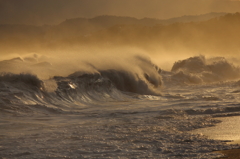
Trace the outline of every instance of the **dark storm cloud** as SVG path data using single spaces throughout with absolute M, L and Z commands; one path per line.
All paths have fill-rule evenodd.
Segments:
M 130 16 L 138 18 L 148 17 L 155 18 L 163 19 L 185 15 L 196 14 L 202 14 L 210 12 L 233 12 L 240 11 L 240 1 L 216 0 L 150 0 L 152 1 L 146 0 L 0 0 L 0 24 L 6 23 L 35 24 L 40 25 L 45 23 L 48 24 L 54 24 L 59 23 L 64 20 L 68 18 L 85 17 L 92 17 L 100 15 L 109 15 Z

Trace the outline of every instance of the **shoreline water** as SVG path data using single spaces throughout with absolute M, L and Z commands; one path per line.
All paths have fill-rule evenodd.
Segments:
M 228 143 L 226 144 L 240 145 L 240 134 L 237 133 L 240 132 L 240 127 L 238 124 L 240 120 L 240 116 L 232 116 L 230 117 L 219 117 L 215 119 L 217 119 L 222 121 L 222 122 L 217 124 L 216 126 L 212 127 L 203 128 L 192 131 L 194 133 L 200 133 L 206 136 L 210 139 L 219 140 L 230 141 L 225 143 Z M 214 153 L 220 153 L 224 155 L 224 157 L 216 158 L 219 159 L 239 159 L 240 157 L 240 147 L 237 149 L 233 149 L 217 151 L 214 151 Z
M 199 133 L 204 135 L 211 139 L 218 140 L 223 140 L 230 144 L 240 144 L 240 133 L 239 135 L 240 129 L 240 125 L 238 124 L 236 124 L 240 122 L 240 116 L 233 116 L 229 117 L 220 117 L 214 118 L 221 121 L 221 122 L 217 124 L 215 125 L 217 126 L 204 128 L 193 130 L 192 133 Z
M 211 66 L 205 65 L 204 57 L 194 57 L 186 60 L 189 64 L 182 68 L 187 71 L 171 72 L 163 71 L 160 76 L 157 67 L 146 60 L 140 60 L 136 67 L 143 71 L 128 66 L 124 71 L 113 68 L 100 70 L 102 74 L 78 71 L 66 76 L 58 75 L 48 80 L 44 80 L 30 73 L 22 74 L 3 74 L 1 78 L 1 86 L 0 111 L 2 120 L 0 124 L 2 134 L 0 143 L 1 157 L 10 158 L 18 157 L 25 158 L 46 158 L 54 156 L 60 158 L 113 158 L 117 157 L 132 158 L 190 158 L 211 158 L 224 157 L 220 152 L 214 154 L 212 152 L 236 148 L 240 145 L 230 145 L 225 143 L 231 140 L 240 141 L 240 127 L 235 124 L 240 122 L 240 116 L 231 116 L 239 114 L 239 95 L 240 89 L 239 81 L 235 81 L 203 84 L 199 83 L 191 84 L 191 82 L 201 82 L 203 75 L 211 77 L 222 73 L 218 71 L 214 74 L 198 73 L 199 67 L 195 70 L 198 75 L 191 75 L 193 65 L 197 60 L 204 71 Z M 219 137 L 215 139 L 207 138 L 208 134 L 201 133 L 193 134 L 190 130 L 205 130 L 209 128 L 209 134 Z M 213 63 L 210 68 L 221 68 L 229 65 L 225 60 L 221 61 L 217 57 L 218 64 Z M 14 65 L 23 64 L 21 60 L 10 60 Z M 48 65 L 43 65 L 43 70 L 54 68 Z M 231 130 L 230 139 L 227 130 Z M 160 87 L 162 81 L 164 82 L 164 86 Z M 157 91 L 163 95 L 156 95 Z M 232 68 L 233 73 L 236 68 Z M 222 131 L 222 135 L 217 134 Z M 224 122 L 219 123 L 220 119 Z M 204 129 L 197 128 L 209 127 Z
M 240 149 L 231 149 L 229 150 L 216 151 L 213 153 L 221 153 L 225 155 L 225 157 L 216 158 L 219 159 L 239 159 L 240 157 Z

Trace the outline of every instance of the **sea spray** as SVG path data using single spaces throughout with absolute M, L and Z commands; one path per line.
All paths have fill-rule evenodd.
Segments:
M 203 56 L 194 56 L 196 57 L 191 57 L 187 59 L 183 60 L 178 60 L 180 61 L 175 62 L 171 70 L 174 74 L 173 73 L 172 79 L 176 81 L 178 80 L 183 82 L 195 84 L 208 83 L 223 81 L 231 80 L 235 80 L 239 78 L 240 78 L 240 68 L 227 61 L 224 57 L 218 57 L 207 59 Z

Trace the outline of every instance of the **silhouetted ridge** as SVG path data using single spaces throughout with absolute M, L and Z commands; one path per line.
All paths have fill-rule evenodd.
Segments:
M 178 23 L 182 23 L 195 22 L 206 21 L 210 19 L 217 18 L 225 15 L 228 13 L 221 12 L 223 13 L 218 13 L 212 12 L 212 13 L 197 15 L 185 15 L 181 17 L 171 18 L 164 21 L 166 21 L 165 24 Z
M 159 24 L 168 24 L 186 22 L 190 22 L 205 21 L 213 18 L 222 16 L 226 14 L 227 13 L 213 13 L 215 12 L 206 14 L 198 15 L 192 15 L 179 17 L 167 19 L 163 20 L 154 18 L 146 18 L 139 19 L 131 17 L 123 16 L 117 16 L 105 15 L 99 16 L 92 18 L 80 18 L 68 19 L 60 24 L 61 25 L 87 25 L 85 24 L 100 26 L 107 28 L 108 27 L 116 25 L 136 25 L 153 26 Z
M 167 50 L 170 52 L 176 52 L 176 48 L 185 49 L 184 51 L 191 51 L 196 50 L 203 53 L 217 52 L 221 53 L 226 52 L 237 52 L 239 44 L 238 41 L 240 36 L 238 31 L 240 25 L 239 21 L 240 17 L 239 13 L 223 15 L 224 13 L 212 13 L 208 15 L 199 15 L 205 17 L 205 21 L 200 21 L 197 15 L 195 20 L 193 20 L 195 16 L 186 16 L 175 19 L 161 20 L 148 18 L 138 19 L 129 17 L 107 16 L 101 16 L 89 19 L 83 18 L 69 19 L 58 25 L 54 26 L 47 26 L 37 27 L 20 25 L 0 25 L 0 31 L 1 35 L 0 40 L 0 47 L 4 50 L 17 50 L 21 48 L 25 50 L 35 50 L 45 48 L 66 48 L 74 46 L 91 45 L 104 47 L 121 45 L 137 47 L 145 49 L 158 49 Z M 182 22 L 181 19 L 185 19 Z

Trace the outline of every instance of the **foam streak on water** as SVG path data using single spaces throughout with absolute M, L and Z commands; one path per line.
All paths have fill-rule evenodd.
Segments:
M 240 89 L 238 80 L 240 76 L 239 68 L 232 65 L 222 58 L 217 58 L 209 60 L 201 56 L 176 62 L 171 72 L 161 71 L 150 61 L 137 57 L 141 62 L 137 72 L 121 68 L 97 69 L 93 72 L 77 71 L 65 76 L 53 76 L 48 79 L 43 79 L 31 73 L 1 73 L 0 79 L 0 158 L 33 158 L 164 158 L 184 158 L 188 159 L 199 158 L 214 158 L 223 156 L 212 151 L 235 148 L 239 145 L 228 145 L 226 140 L 212 140 L 201 134 L 191 134 L 192 130 L 213 126 L 220 122 L 214 117 L 224 117 L 240 115 L 239 98 Z M 22 68 L 32 65 L 37 65 L 23 59 L 12 59 L 14 60 L 2 61 L 0 64 L 5 67 L 20 64 Z M 48 69 L 54 72 L 55 67 L 46 62 L 37 64 L 38 71 Z

